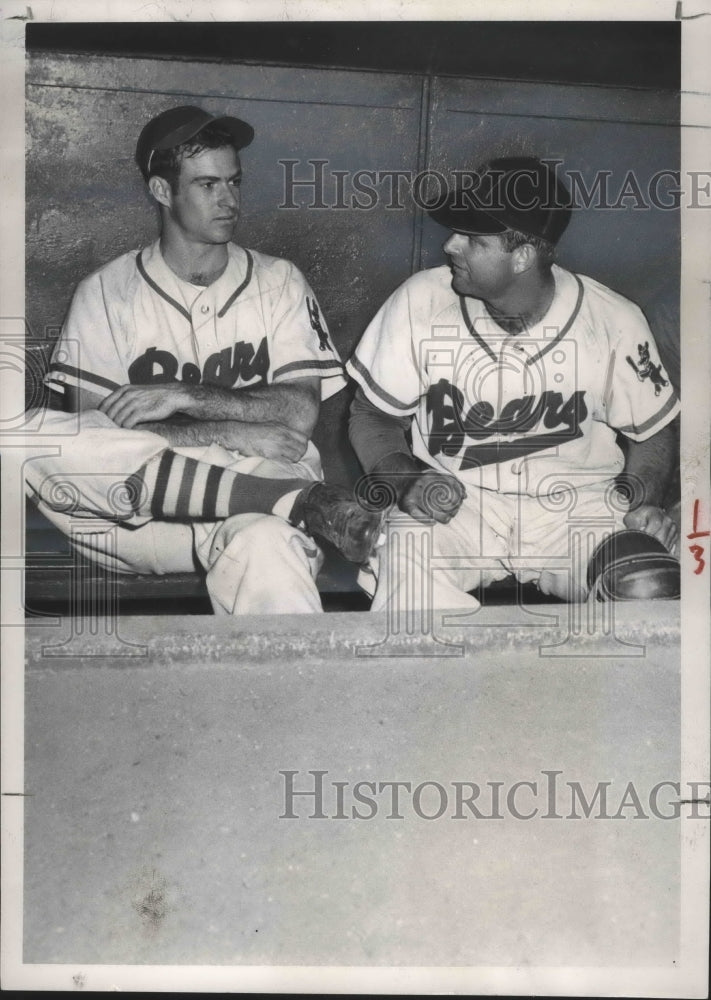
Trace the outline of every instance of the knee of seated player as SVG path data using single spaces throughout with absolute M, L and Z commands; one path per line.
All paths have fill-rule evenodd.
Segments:
M 232 517 L 225 520 L 218 531 L 219 547 L 225 550 L 232 545 L 236 545 L 241 555 L 253 554 L 257 557 L 269 558 L 281 549 L 299 544 L 311 558 L 315 558 L 320 552 L 316 542 L 282 518 L 274 515 L 264 514 L 245 514 Z
M 542 593 L 557 597 L 569 603 L 580 603 L 585 601 L 587 597 L 587 589 L 579 583 L 570 579 L 569 574 L 555 573 L 548 570 L 543 570 L 537 582 L 538 588 Z
M 421 520 L 414 517 L 398 508 L 394 508 L 387 516 L 387 523 L 394 529 L 422 534 L 429 534 L 435 537 L 445 538 L 455 533 L 459 530 L 462 519 L 458 513 L 449 521 L 445 523 L 436 521 L 432 519 Z
M 443 540 L 446 549 L 446 540 L 451 531 L 450 526 L 431 521 L 423 522 L 398 509 L 389 514 L 383 527 L 384 537 L 377 551 L 380 558 L 396 558 L 407 561 L 425 552 L 439 554 L 440 544 Z
M 462 575 L 441 564 L 443 560 L 456 559 L 465 571 L 462 579 L 471 575 L 471 567 L 462 563 L 468 557 L 474 559 L 480 554 L 481 548 L 468 523 L 456 517 L 446 524 L 435 522 L 422 522 L 398 510 L 395 516 L 390 515 L 384 544 L 378 548 L 377 554 L 380 565 L 387 561 L 403 566 L 414 564 L 429 564 L 431 559 L 439 560 L 438 572 L 451 575 L 453 580 Z M 467 591 L 478 583 L 468 583 L 460 588 Z

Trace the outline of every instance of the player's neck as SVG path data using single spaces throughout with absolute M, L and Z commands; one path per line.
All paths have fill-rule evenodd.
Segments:
M 197 285 L 208 286 L 218 279 L 225 270 L 228 260 L 227 244 L 210 245 L 189 243 L 183 239 L 163 232 L 160 241 L 160 249 L 165 262 L 179 278 Z
M 529 275 L 526 281 L 517 283 L 499 301 L 485 301 L 487 310 L 498 325 L 510 335 L 517 335 L 529 330 L 543 319 L 551 306 L 555 293 L 555 280 L 551 271 Z

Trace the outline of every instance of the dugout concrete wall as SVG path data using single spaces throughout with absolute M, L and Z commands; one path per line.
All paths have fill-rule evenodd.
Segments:
M 607 172 L 609 210 L 592 208 L 577 214 L 560 246 L 560 262 L 598 279 L 636 300 L 648 315 L 672 380 L 679 384 L 679 213 L 653 204 L 649 189 L 660 172 L 679 169 L 678 93 L 668 91 L 471 79 L 430 75 L 38 52 L 27 54 L 27 312 L 32 354 L 45 356 L 58 332 L 77 281 L 117 255 L 154 239 L 157 218 L 132 159 L 136 136 L 147 118 L 176 103 L 198 103 L 214 113 L 233 113 L 255 124 L 256 140 L 244 153 L 243 215 L 237 238 L 246 245 L 296 261 L 314 287 L 344 360 L 351 353 L 366 324 L 389 293 L 413 271 L 442 262 L 443 230 L 428 219 L 409 196 L 409 177 L 430 170 L 473 168 L 487 155 L 523 150 L 563 160 L 565 169 L 579 170 L 584 187 L 590 192 L 600 171 Z M 328 476 L 345 483 L 355 478 L 358 468 L 346 438 L 347 392 L 325 404 L 316 437 Z M 671 203 L 673 185 L 668 177 L 656 188 L 657 201 Z M 405 171 L 400 207 L 388 171 Z M 289 180 L 323 180 L 323 187 L 289 185 Z M 376 193 L 359 192 L 353 178 L 361 170 L 360 185 Z

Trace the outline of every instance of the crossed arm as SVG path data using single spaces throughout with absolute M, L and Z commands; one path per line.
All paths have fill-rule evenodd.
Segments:
M 320 380 L 316 377 L 308 377 L 274 385 L 232 389 L 203 384 L 193 385 L 180 382 L 151 385 L 123 385 L 103 400 L 87 390 L 71 391 L 65 405 L 69 410 L 97 409 L 125 428 L 149 430 L 160 434 L 174 446 L 208 445 L 215 442 L 243 454 L 298 461 L 304 453 L 319 414 Z

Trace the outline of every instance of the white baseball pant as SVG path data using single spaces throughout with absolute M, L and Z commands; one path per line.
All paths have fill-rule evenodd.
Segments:
M 71 539 L 73 546 L 100 564 L 122 573 L 154 573 L 193 572 L 199 564 L 205 569 L 208 592 L 216 614 L 320 613 L 322 607 L 315 581 L 324 557 L 313 540 L 287 522 L 296 494 L 287 494 L 276 503 L 271 514 L 239 514 L 215 523 L 196 522 L 191 524 L 153 520 L 139 514 L 116 523 L 115 489 L 132 473 L 171 445 L 157 433 L 120 428 L 99 411 L 82 412 L 76 434 L 77 415 L 48 410 L 42 417 L 41 436 L 32 436 L 30 444 L 59 444 L 62 454 L 33 456 L 23 466 L 31 494 L 41 512 Z M 180 454 L 257 477 L 319 480 L 320 464 L 312 444 L 301 462 L 291 463 L 260 458 L 237 456 L 216 444 L 205 447 L 172 449 Z M 66 489 L 80 497 L 80 513 L 66 513 Z
M 612 498 L 611 484 L 583 488 L 548 498 L 509 495 L 467 486 L 467 495 L 455 517 L 447 524 L 424 524 L 399 511 L 390 516 L 386 543 L 359 577 L 359 583 L 373 598 L 372 611 L 390 610 L 396 605 L 407 610 L 478 608 L 481 604 L 467 591 L 487 586 L 512 574 L 522 583 L 534 582 L 542 592 L 569 601 L 582 601 L 587 595 L 586 567 L 595 547 L 605 536 L 623 528 L 624 501 Z

